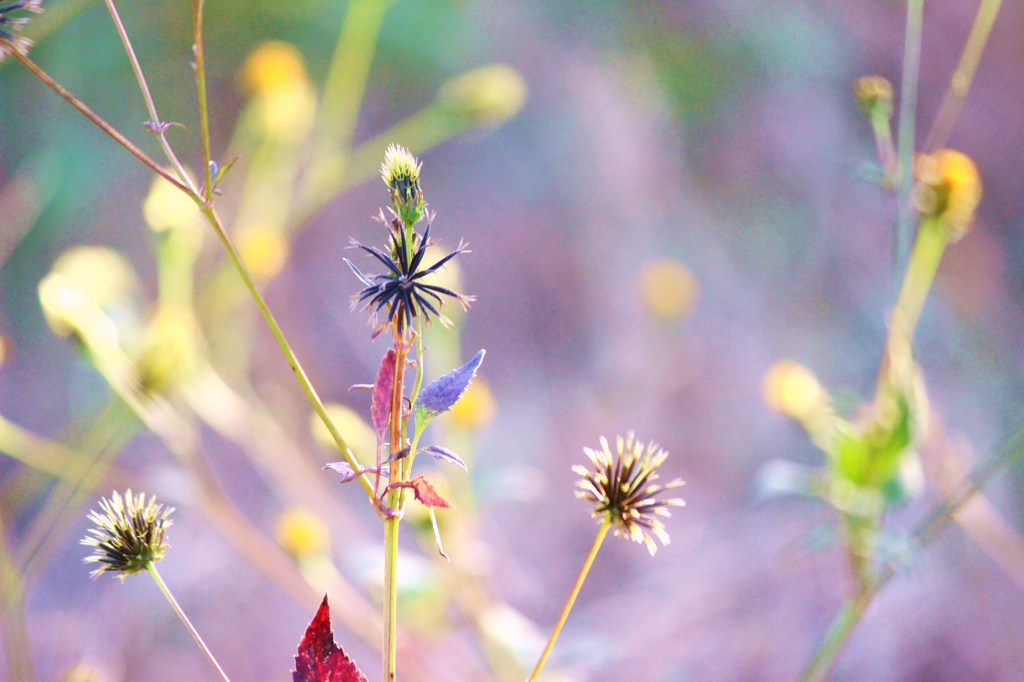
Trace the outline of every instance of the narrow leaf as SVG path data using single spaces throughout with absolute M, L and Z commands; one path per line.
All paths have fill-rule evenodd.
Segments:
M 295 669 L 292 673 L 292 682 L 368 682 L 356 665 L 335 642 L 331 626 L 328 600 L 326 594 L 320 606 L 299 643 L 295 661 Z
M 458 455 L 444 447 L 436 445 L 432 445 L 420 451 L 431 455 L 436 459 L 454 464 L 467 471 L 466 463 Z
M 396 361 L 396 354 L 394 349 L 389 349 L 383 358 L 381 362 L 373 389 L 371 412 L 372 421 L 378 438 L 378 443 L 382 442 L 387 431 L 390 417 L 391 403 Z
M 415 406 L 417 419 L 425 424 L 440 414 L 450 409 L 459 399 L 475 375 L 485 355 L 485 350 L 480 350 L 468 363 L 446 374 L 423 388 L 418 397 Z
M 362 468 L 357 472 L 345 461 L 327 463 L 322 469 L 325 470 L 329 469 L 342 475 L 341 484 L 355 479 L 364 474 L 371 473 L 377 473 L 384 477 L 389 476 L 389 467 L 385 465 L 380 467 L 367 466 Z

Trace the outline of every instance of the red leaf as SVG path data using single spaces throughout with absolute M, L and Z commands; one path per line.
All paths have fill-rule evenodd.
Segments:
M 378 440 L 378 444 L 382 443 L 388 428 L 391 406 L 393 383 L 395 374 L 396 356 L 394 349 L 389 349 L 383 358 L 379 368 L 374 386 L 371 407 L 371 416 Z
M 361 673 L 356 665 L 333 640 L 327 595 L 323 601 L 300 642 L 295 660 L 296 669 L 292 673 L 294 682 L 367 682 L 367 678 Z
M 450 508 L 452 505 L 439 495 L 434 487 L 421 475 L 415 478 L 407 481 L 401 481 L 391 484 L 388 488 L 408 488 L 413 490 L 415 498 L 425 506 L 430 507 Z

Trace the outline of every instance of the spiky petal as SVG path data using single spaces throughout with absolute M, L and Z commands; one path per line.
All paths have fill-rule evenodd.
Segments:
M 669 507 L 686 505 L 680 498 L 659 499 L 659 495 L 683 485 L 683 480 L 676 479 L 664 485 L 654 483 L 658 478 L 657 470 L 665 461 L 668 453 L 653 442 L 644 445 L 630 432 L 624 440 L 620 435 L 616 440 L 616 448 L 614 454 L 606 438 L 601 437 L 599 449 L 583 448 L 593 466 L 593 470 L 580 465 L 573 466 L 572 470 L 582 477 L 578 482 L 576 496 L 594 504 L 593 516 L 610 519 L 615 527 L 615 534 L 626 536 L 638 543 L 644 543 L 652 557 L 657 551 L 656 537 L 663 545 L 669 544 L 669 536 L 660 518 L 670 516 Z

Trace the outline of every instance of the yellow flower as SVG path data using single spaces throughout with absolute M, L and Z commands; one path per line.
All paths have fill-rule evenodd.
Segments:
M 680 262 L 665 258 L 659 258 L 650 261 L 643 266 L 638 275 L 637 284 L 640 297 L 646 309 L 653 317 L 667 321 L 686 317 L 693 312 L 700 295 L 699 284 L 689 269 Z
M 482 377 L 477 376 L 468 387 L 462 396 L 451 409 L 451 419 L 457 423 L 469 429 L 478 430 L 493 422 L 496 410 L 496 403 L 491 391 Z
M 452 79 L 443 85 L 438 94 L 438 103 L 448 111 L 474 125 L 485 127 L 496 127 L 515 115 L 522 107 L 527 97 L 527 87 L 521 75 L 512 67 L 501 64 L 493 64 L 473 70 Z
M 301 557 L 326 553 L 329 547 L 329 532 L 326 525 L 320 517 L 307 510 L 294 508 L 286 511 L 280 515 L 276 523 L 275 536 L 279 545 L 292 555 L 296 557 Z
M 246 59 L 241 69 L 241 78 L 244 89 L 253 94 L 266 95 L 275 91 L 292 89 L 296 83 L 307 83 L 307 78 L 301 54 L 293 45 L 279 41 L 267 41 L 258 46 Z
M 819 409 L 823 402 L 828 402 L 828 396 L 811 370 L 791 359 L 777 361 L 768 371 L 763 379 L 763 390 L 765 401 L 771 408 L 784 415 L 797 420 L 802 421 Z
M 918 155 L 915 165 L 915 174 L 919 182 L 915 198 L 918 208 L 924 216 L 938 219 L 948 239 L 952 242 L 959 240 L 968 232 L 973 222 L 974 214 L 982 195 L 982 183 L 975 163 L 967 155 L 955 150 L 943 149 L 931 154 Z
M 282 234 L 275 230 L 260 226 L 256 226 L 241 231 L 238 237 L 238 248 L 244 261 L 256 279 L 266 280 L 278 274 L 287 261 L 289 253 L 289 244 Z
M 316 97 L 307 75 L 301 55 L 295 47 L 279 41 L 269 41 L 259 46 L 246 60 L 240 72 L 243 89 L 254 96 L 247 122 L 261 134 L 281 142 L 295 143 L 305 138 L 312 126 L 316 107 Z

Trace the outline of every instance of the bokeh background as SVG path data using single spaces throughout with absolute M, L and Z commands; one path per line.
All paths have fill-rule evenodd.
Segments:
M 336 149 L 304 143 L 348 6 L 339 1 L 209 3 L 206 26 L 214 156 L 242 158 L 223 183 L 222 216 L 261 277 L 267 297 L 323 399 L 368 414 L 368 400 L 349 386 L 371 381 L 385 345 L 348 301 L 359 285 L 342 261 L 351 238 L 376 244 L 384 232 L 371 218 L 388 198 L 375 172 L 388 142 L 407 144 L 423 159 L 423 183 L 440 245 L 471 244 L 456 273 L 477 301 L 452 332 L 432 329 L 429 372 L 442 373 L 480 348 L 488 349 L 473 409 L 434 427 L 433 437 L 468 457 L 471 471 L 429 470 L 458 507 L 442 516 L 451 565 L 435 557 L 428 532 L 404 531 L 401 674 L 407 680 L 522 679 L 543 643 L 597 528 L 584 502 L 574 499 L 571 465 L 584 462 L 582 447 L 630 430 L 670 450 L 663 477 L 683 477 L 687 505 L 667 522 L 673 542 L 651 559 L 642 547 L 615 538 L 603 548 L 550 664 L 551 680 L 782 680 L 796 678 L 850 588 L 830 509 L 818 501 L 765 495 L 764 466 L 778 459 L 816 466 L 822 459 L 802 432 L 764 405 L 762 378 L 773 362 L 789 356 L 811 368 L 834 395 L 867 396 L 872 390 L 897 277 L 890 258 L 896 201 L 870 182 L 875 143 L 851 96 L 854 78 L 877 72 L 899 85 L 904 19 L 902 3 L 703 0 L 688 2 L 395 2 L 382 12 L 376 41 L 371 2 L 349 37 L 368 60 L 364 92 L 348 88 L 341 99 L 358 109 L 350 139 Z M 141 209 L 153 189 L 150 174 L 10 58 L 0 65 L 0 400 L 5 450 L 59 458 L 54 442 L 112 463 L 84 493 L 53 506 L 63 488 L 15 458 L 0 459 L 6 639 L 17 620 L 11 567 L 23 566 L 24 615 L 37 679 L 54 680 L 84 663 L 102 680 L 212 679 L 209 669 L 150 579 L 90 579 L 79 542 L 98 497 L 125 480 L 177 506 L 162 573 L 230 675 L 237 680 L 286 679 L 295 645 L 325 591 L 331 590 L 337 638 L 373 680 L 379 666 L 375 638 L 360 631 L 360 613 L 373 613 L 382 545 L 379 524 L 361 492 L 316 469 L 337 457 L 311 432 L 309 405 L 212 235 L 181 229 L 195 262 L 174 266 L 169 234 Z M 917 349 L 935 412 L 967 467 L 995 451 L 1022 421 L 1024 302 L 1024 78 L 1024 8 L 1005 3 L 950 143 L 978 161 L 985 193 L 973 232 L 947 252 L 918 334 Z M 1020 547 L 1022 469 L 1018 465 L 985 490 L 991 511 L 974 534 L 955 524 L 882 592 L 838 661 L 834 680 L 1014 680 L 1024 675 L 1024 561 Z M 62 254 L 83 245 L 113 248 L 126 259 L 94 263 L 83 279 L 94 283 L 128 263 L 138 280 L 104 303 L 133 368 L 149 372 L 164 412 L 143 425 L 123 404 L 74 338 L 55 334 L 40 305 L 39 286 Z M 31 57 L 156 157 L 160 149 L 140 124 L 149 118 L 103 2 L 57 0 L 25 33 L 38 39 Z M 187 166 L 201 165 L 190 60 L 190 7 L 160 0 L 119 6 L 165 120 L 182 122 L 168 136 Z M 972 22 L 976 3 L 935 0 L 925 6 L 918 141 L 932 122 Z M 295 562 L 275 544 L 283 513 L 310 512 L 330 534 L 330 551 Z M 344 158 L 334 191 L 305 216 L 287 212 L 309 189 L 309 159 Z M 926 475 L 916 497 L 890 517 L 893 547 L 942 499 L 936 477 Z M 261 68 L 245 61 L 271 39 L 280 43 Z M 194 275 L 193 285 L 161 282 L 161 267 Z M 272 103 L 276 67 L 291 107 Z M 938 467 L 926 448 L 924 472 Z

